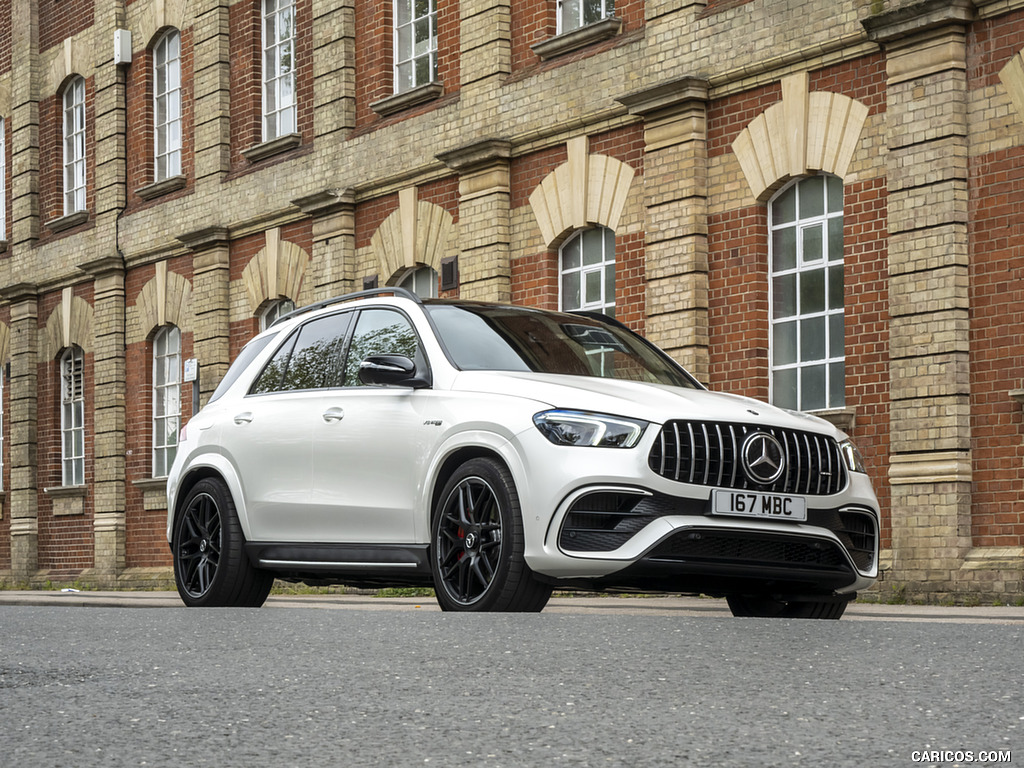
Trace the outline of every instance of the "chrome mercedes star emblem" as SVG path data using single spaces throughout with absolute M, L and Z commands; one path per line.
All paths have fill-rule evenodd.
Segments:
M 785 460 L 782 445 L 774 436 L 765 432 L 753 432 L 745 440 L 742 447 L 742 466 L 749 479 L 757 484 L 768 485 L 776 481 L 782 474 L 785 468 Z

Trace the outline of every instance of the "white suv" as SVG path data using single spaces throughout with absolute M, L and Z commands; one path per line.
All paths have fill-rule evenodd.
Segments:
M 442 609 L 466 611 L 540 611 L 554 588 L 675 592 L 726 596 L 734 615 L 834 618 L 877 576 L 879 506 L 860 457 L 849 438 L 825 421 L 740 397 L 709 392 L 664 353 L 608 316 L 463 301 L 421 300 L 399 288 L 390 288 L 352 294 L 294 311 L 248 343 L 206 406 L 185 426 L 168 483 L 168 534 L 180 596 L 189 606 L 262 605 L 275 578 L 316 584 L 343 583 L 362 587 L 432 585 Z

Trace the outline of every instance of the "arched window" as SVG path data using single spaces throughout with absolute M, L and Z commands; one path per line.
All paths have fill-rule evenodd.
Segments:
M 612 230 L 602 227 L 580 231 L 568 239 L 559 250 L 560 267 L 560 307 L 563 311 L 580 310 L 598 311 L 611 316 L 615 316 L 615 235 Z
M 262 9 L 263 89 L 263 141 L 269 141 L 297 131 L 295 49 L 295 0 L 261 0 Z
M 163 477 L 167 475 L 175 457 L 180 426 L 181 340 L 180 330 L 174 326 L 166 326 L 159 329 L 153 341 L 153 477 Z
M 433 268 L 426 266 L 409 269 L 398 281 L 398 286 L 409 290 L 421 298 L 433 298 L 438 296 L 438 274 Z
M 260 330 L 263 331 L 272 326 L 277 319 L 295 310 L 295 303 L 289 299 L 280 299 L 270 303 L 263 311 L 260 315 Z
M 60 363 L 62 486 L 78 486 L 84 484 L 85 433 L 84 420 L 84 355 L 82 349 L 74 345 L 66 349 L 61 356 Z
M 843 407 L 845 402 L 844 293 L 843 256 L 843 185 L 839 177 L 820 175 L 804 178 L 787 186 L 773 198 L 769 206 L 771 285 L 771 396 L 774 404 L 787 408 L 808 411 Z
M 85 80 L 81 77 L 75 77 L 66 86 L 62 96 L 63 112 L 63 211 L 66 216 L 86 209 L 86 135 L 85 112 Z
M 172 29 L 165 33 L 159 40 L 153 50 L 154 168 L 154 181 L 161 181 L 181 174 L 182 129 L 181 80 L 181 38 L 178 30 Z

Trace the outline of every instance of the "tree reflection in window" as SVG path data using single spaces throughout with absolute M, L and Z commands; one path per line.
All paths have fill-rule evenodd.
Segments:
M 345 373 L 344 386 L 361 386 L 358 377 L 360 363 L 371 355 L 386 354 L 402 355 L 416 362 L 418 353 L 418 342 L 415 332 L 406 318 L 397 312 L 386 310 L 366 310 L 361 313 L 353 337 L 348 355 L 348 362 Z
M 336 387 L 341 385 L 343 366 L 343 350 L 345 338 L 351 315 L 347 312 L 317 319 L 304 325 L 286 341 L 270 361 L 253 386 L 251 393 L 256 394 L 279 391 L 302 390 Z

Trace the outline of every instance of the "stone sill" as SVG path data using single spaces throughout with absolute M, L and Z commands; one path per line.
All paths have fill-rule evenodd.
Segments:
M 184 188 L 186 186 L 187 180 L 184 175 L 175 175 L 154 183 L 147 185 L 135 190 L 135 194 L 145 200 L 151 200 L 174 191 Z
M 45 223 L 46 228 L 55 233 L 65 231 L 85 223 L 88 219 L 89 215 L 88 211 L 79 211 L 57 218 Z
M 569 31 L 535 44 L 531 46 L 531 50 L 543 61 L 551 59 L 582 48 L 594 43 L 611 38 L 619 34 L 622 28 L 622 19 L 612 16 L 582 27 Z
M 1012 570 L 1019 571 L 1024 565 L 1024 547 L 974 547 L 966 555 L 960 570 Z
M 84 501 L 87 495 L 88 487 L 83 485 L 75 486 L 58 486 L 43 489 L 44 494 L 52 499 L 53 515 L 58 516 L 68 516 L 84 514 Z
M 425 103 L 436 99 L 443 95 L 444 91 L 443 85 L 438 82 L 432 82 L 394 95 L 378 101 L 369 106 L 374 112 L 383 117 L 389 116 L 405 109 Z
M 811 414 L 827 421 L 843 431 L 848 432 L 852 429 L 855 423 L 856 415 L 856 410 L 852 408 L 844 408 L 840 409 L 831 409 L 811 412 Z
M 1010 391 L 1008 393 L 1011 398 L 1024 405 L 1024 389 L 1016 389 Z
M 301 143 L 301 135 L 297 133 L 290 133 L 257 145 L 242 151 L 242 155 L 251 163 L 255 163 L 275 155 L 283 153 L 298 147 Z
M 167 483 L 167 477 L 162 478 L 147 478 L 133 481 L 132 484 L 142 492 L 143 496 L 143 506 L 146 511 L 154 511 L 166 509 L 167 505 L 167 497 L 166 493 Z

